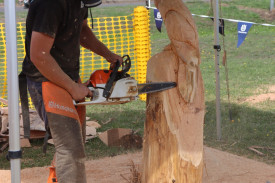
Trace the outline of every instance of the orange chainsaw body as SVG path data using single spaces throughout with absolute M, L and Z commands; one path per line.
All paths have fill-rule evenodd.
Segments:
M 91 74 L 90 79 L 90 84 L 94 87 L 98 86 L 96 85 L 99 84 L 106 84 L 110 76 L 110 74 L 113 72 L 110 70 L 97 70 Z

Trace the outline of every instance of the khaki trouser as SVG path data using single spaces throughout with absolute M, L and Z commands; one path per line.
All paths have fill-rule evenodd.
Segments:
M 82 132 L 79 122 L 73 119 L 62 116 L 62 117 L 58 115 L 54 114 L 48 114 L 49 125 L 54 143 L 56 151 L 56 171 L 58 183 L 86 183 L 85 168 L 85 157 Z

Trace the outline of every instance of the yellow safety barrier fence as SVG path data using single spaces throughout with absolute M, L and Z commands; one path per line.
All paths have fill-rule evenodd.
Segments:
M 132 65 L 129 74 L 137 79 L 139 83 L 144 83 L 146 80 L 146 75 L 147 61 L 149 60 L 151 52 L 150 47 L 151 47 L 150 42 L 149 17 L 147 9 L 143 7 L 138 7 L 134 9 L 134 14 L 126 16 L 93 18 L 93 31 L 97 38 L 101 41 L 113 52 L 119 55 L 129 55 L 132 61 Z M 103 58 L 82 47 L 80 55 L 80 76 L 83 82 L 87 80 L 92 72 L 99 69 L 109 69 L 109 64 Z M 7 99 L 7 77 L 6 56 L 5 33 L 5 24 L 0 22 L 0 98 Z M 20 73 L 22 69 L 22 64 L 25 54 L 25 46 L 24 42 L 25 38 L 25 23 L 21 22 L 17 22 L 17 44 L 18 66 L 18 73 Z M 91 18 L 87 20 L 90 27 L 92 26 Z M 140 99 L 146 99 L 143 94 Z M 1 108 L 4 104 L 0 102 Z

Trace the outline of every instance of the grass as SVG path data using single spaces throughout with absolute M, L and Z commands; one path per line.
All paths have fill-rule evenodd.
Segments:
M 240 0 L 242 1 L 238 0 L 232 0 L 230 1 L 226 1 L 225 3 L 232 5 L 238 5 L 254 8 L 264 9 L 269 10 L 270 8 L 270 0 Z
M 197 27 L 199 35 L 201 56 L 201 69 L 205 86 L 206 110 L 204 129 L 204 141 L 205 145 L 271 164 L 275 164 L 274 151 L 263 151 L 266 156 L 260 156 L 247 149 L 254 145 L 266 147 L 275 148 L 275 102 L 270 100 L 256 104 L 245 103 L 241 102 L 249 96 L 267 93 L 267 88 L 275 84 L 275 39 L 274 35 L 275 31 L 275 27 L 266 27 L 258 25 L 253 25 L 246 39 L 240 47 L 236 49 L 237 41 L 237 24 L 232 22 L 225 21 L 225 44 L 227 52 L 227 60 L 229 72 L 229 77 L 231 101 L 231 110 L 232 120 L 229 119 L 229 106 L 227 98 L 225 74 L 225 68 L 220 64 L 222 128 L 222 140 L 217 142 L 216 131 L 215 102 L 215 69 L 213 43 L 214 44 L 213 24 L 212 20 L 204 18 L 194 17 Z M 143 135 L 143 126 L 145 119 L 145 102 L 141 101 L 135 101 L 124 105 L 106 106 L 89 106 L 87 110 L 87 115 L 93 119 L 97 120 L 103 126 L 98 130 L 103 131 L 113 128 L 130 128 L 134 130 L 140 130 L 140 135 Z M 238 5 L 268 9 L 269 4 L 265 5 L 270 0 L 265 0 L 260 3 L 256 0 L 233 0 L 224 2 L 229 5 L 222 7 L 222 14 L 224 18 L 228 18 L 252 21 L 258 23 L 268 23 L 275 24 L 275 20 L 271 21 L 264 20 L 256 13 L 238 9 Z M 45 157 L 41 150 L 42 140 L 31 141 L 33 148 L 23 148 L 22 168 L 37 166 L 44 166 L 49 165 L 54 151 L 53 147 L 49 146 L 48 153 Z M 121 148 L 110 148 L 105 146 L 98 138 L 89 141 L 86 145 L 86 150 L 87 158 L 92 159 L 107 156 L 113 156 L 135 150 L 128 150 Z M 152 16 L 151 18 L 151 30 L 152 54 L 160 52 L 169 42 L 164 25 L 161 34 L 156 30 Z M 122 7 L 116 7 L 96 8 L 93 12 L 94 17 L 103 16 L 130 15 L 133 11 L 134 6 L 124 6 Z M 207 14 L 209 7 L 209 3 L 196 2 L 192 2 L 187 4 L 192 13 L 197 14 Z M 5 160 L 6 151 L 0 155 L 0 169 L 9 169 L 9 162 Z M 25 15 L 18 13 L 19 18 L 23 19 Z M 110 123 L 104 125 L 102 124 L 112 118 Z M 220 52 L 220 62 L 222 62 L 222 52 Z
M 265 156 L 259 156 L 248 149 L 251 146 L 258 146 L 275 148 L 274 144 L 275 136 L 274 129 L 275 131 L 275 125 L 274 121 L 275 117 L 275 111 L 270 110 L 262 110 L 254 107 L 243 105 L 239 105 L 234 102 L 231 108 L 232 120 L 229 120 L 228 113 L 227 103 L 223 101 L 221 105 L 222 115 L 222 140 L 220 141 L 216 140 L 216 135 L 215 106 L 215 101 L 206 101 L 207 111 L 205 116 L 204 133 L 204 143 L 209 146 L 215 148 L 233 153 L 238 155 L 265 162 L 271 164 L 275 164 L 275 155 L 274 157 L 275 150 L 271 150 L 267 152 Z

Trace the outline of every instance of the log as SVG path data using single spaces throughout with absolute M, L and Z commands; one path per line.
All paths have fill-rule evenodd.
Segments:
M 165 47 L 163 51 L 155 55 L 148 61 L 147 70 L 147 82 L 177 82 L 177 87 L 172 89 L 157 93 L 147 94 L 147 101 L 146 120 L 145 124 L 143 150 L 143 173 L 142 182 L 149 183 L 198 183 L 202 182 L 203 163 L 203 125 L 205 112 L 204 93 L 204 89 L 202 77 L 199 66 L 200 62 L 200 56 L 198 36 L 196 27 L 190 12 L 181 0 L 155 0 L 155 4 L 159 10 L 164 20 L 168 36 L 171 41 L 171 43 Z

